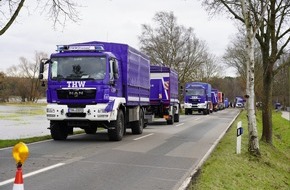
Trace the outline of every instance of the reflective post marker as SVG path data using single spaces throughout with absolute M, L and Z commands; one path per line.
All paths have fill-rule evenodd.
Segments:
M 237 143 L 236 150 L 237 154 L 240 154 L 241 152 L 241 136 L 243 133 L 242 123 L 240 120 L 237 125 Z

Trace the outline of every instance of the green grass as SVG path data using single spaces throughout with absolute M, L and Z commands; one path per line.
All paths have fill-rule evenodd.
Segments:
M 52 138 L 51 137 L 50 135 L 46 135 L 46 136 L 37 137 L 27 138 L 21 139 L 5 140 L 0 140 L 0 148 L 12 147 L 13 146 L 17 144 L 18 142 L 22 142 L 27 144 L 35 142 L 47 140 Z
M 51 137 L 51 135 L 47 135 L 43 136 L 35 137 L 19 139 L 4 140 L 0 140 L 0 148 L 12 147 L 17 144 L 17 143 L 22 142 L 26 144 L 42 141 L 47 140 L 53 139 Z M 78 130 L 80 131 L 74 131 L 74 135 L 78 134 L 82 134 L 85 132 L 82 130 Z
M 246 112 L 243 111 L 218 145 L 212 154 L 199 171 L 197 175 L 196 174 L 187 190 L 200 190 L 209 189 L 213 190 L 218 189 L 253 189 L 258 190 L 263 189 L 285 189 L 290 190 L 290 123 L 286 119 L 282 118 L 280 112 L 273 112 L 273 146 L 272 146 L 260 141 L 260 145 L 261 157 L 252 156 L 247 152 L 248 142 L 248 134 Z M 242 152 L 238 156 L 236 153 L 236 127 L 238 121 L 241 121 L 244 129 L 244 133 L 242 137 Z M 257 122 L 259 135 L 259 139 L 261 137 L 262 125 L 261 112 L 257 112 Z
M 11 120 L 18 121 L 23 120 L 23 116 L 30 116 L 41 115 L 45 115 L 46 113 L 44 108 L 45 104 L 29 103 L 8 103 L 2 104 L 4 103 L 0 104 L 0 105 L 11 106 L 11 105 L 19 107 L 19 109 L 15 111 L 12 112 L 0 111 L 0 119 L 3 120 Z M 28 107 L 26 106 L 33 108 L 31 109 L 21 109 L 21 107 Z

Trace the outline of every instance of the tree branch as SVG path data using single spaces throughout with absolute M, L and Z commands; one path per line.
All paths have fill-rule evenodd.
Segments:
M 0 30 L 0 36 L 4 34 L 12 24 L 14 22 L 18 15 L 20 11 L 24 4 L 25 0 L 21 0 L 21 2 L 19 3 L 17 8 L 12 16 L 5 26 Z

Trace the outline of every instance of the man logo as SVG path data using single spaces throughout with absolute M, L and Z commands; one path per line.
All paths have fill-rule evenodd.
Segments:
M 78 92 L 75 92 L 74 95 L 75 98 L 78 97 Z

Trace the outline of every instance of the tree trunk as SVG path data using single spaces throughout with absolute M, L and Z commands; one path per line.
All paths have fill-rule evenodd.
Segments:
M 254 81 L 254 63 L 255 65 L 254 58 L 254 36 L 251 40 L 250 38 L 249 40 L 250 36 L 248 36 L 248 41 L 249 45 L 247 49 L 248 49 L 248 55 L 249 57 L 247 63 L 247 105 L 248 121 L 249 141 L 248 146 L 248 150 L 251 154 L 256 155 L 261 155 L 260 152 L 259 147 L 258 134 L 257 127 L 255 109 L 255 102 Z
M 266 68 L 269 68 L 268 64 L 263 64 L 267 66 L 265 68 L 264 66 L 263 87 L 263 97 L 262 116 L 263 128 L 262 137 L 261 139 L 266 142 L 270 144 L 272 144 L 272 87 L 273 79 L 272 75 L 273 75 L 271 70 Z
M 250 154 L 258 156 L 260 155 L 258 135 L 257 128 L 255 110 L 255 97 L 254 86 L 255 79 L 254 81 L 255 67 L 255 59 L 254 61 L 255 54 L 254 49 L 255 33 L 256 29 L 253 26 L 251 22 L 248 10 L 248 6 L 249 6 L 245 1 L 241 1 L 242 7 L 243 15 L 245 19 L 246 33 L 247 59 L 247 77 L 246 92 L 247 104 L 248 128 L 249 137 L 248 150 Z

